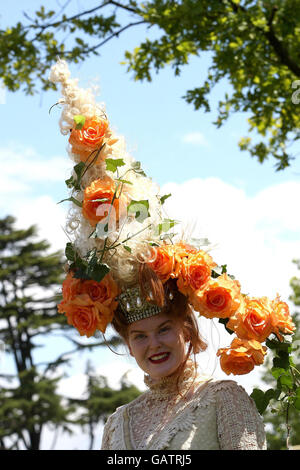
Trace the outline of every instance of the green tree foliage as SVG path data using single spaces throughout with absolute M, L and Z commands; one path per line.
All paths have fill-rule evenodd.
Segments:
M 290 446 L 300 446 L 300 421 L 299 417 L 300 405 L 300 394 L 298 390 L 298 399 L 296 401 L 287 397 L 283 401 L 279 402 L 271 400 L 270 405 L 263 414 L 263 418 L 266 428 L 268 447 L 271 450 L 283 450 Z M 290 284 L 294 293 L 289 297 L 296 307 L 293 315 L 293 319 L 296 327 L 296 330 L 293 341 L 293 351 L 292 355 L 295 368 L 293 372 L 294 373 L 295 383 L 298 379 L 298 389 L 299 391 L 300 365 L 299 353 L 300 347 L 300 336 L 299 331 L 300 321 L 299 310 L 296 308 L 300 306 L 300 278 L 293 277 Z M 270 358 L 266 363 L 265 372 L 261 379 L 272 388 L 268 389 L 275 391 L 278 386 L 278 380 L 275 380 L 275 376 L 270 374 L 272 367 Z M 297 262 L 300 270 L 300 262 Z M 293 387 L 289 387 L 291 393 Z
M 67 423 L 70 409 L 62 404 L 62 399 L 56 392 L 58 379 L 37 368 L 35 351 L 39 346 L 38 341 L 41 337 L 56 329 L 62 329 L 62 318 L 56 314 L 56 297 L 52 289 L 61 282 L 62 266 L 62 252 L 48 253 L 49 244 L 44 241 L 34 241 L 36 228 L 33 226 L 26 230 L 20 230 L 14 229 L 15 218 L 8 216 L 0 221 L 0 306 L 1 312 L 0 339 L 5 346 L 6 353 L 11 354 L 14 360 L 15 374 L 7 376 L 1 375 L 2 380 L 0 394 L 0 441 L 2 449 L 13 448 L 38 449 L 40 445 L 41 434 L 45 424 L 60 425 Z
M 72 9 L 72 3 L 68 2 L 63 10 L 57 11 L 41 6 L 32 18 L 25 15 L 25 20 L 0 31 L 0 75 L 9 90 L 14 91 L 24 86 L 26 93 L 35 92 L 35 85 L 39 80 L 44 90 L 55 86 L 47 81 L 49 66 L 59 56 L 75 63 L 84 60 L 92 54 L 98 54 L 101 47 L 111 39 L 119 36 L 126 30 L 144 24 L 151 32 L 151 37 L 141 37 L 141 42 L 134 50 L 125 52 L 125 61 L 137 80 L 152 80 L 153 71 L 157 72 L 167 65 L 173 67 L 175 75 L 179 75 L 182 68 L 189 63 L 190 56 L 200 56 L 208 52 L 212 62 L 206 72 L 206 78 L 196 88 L 186 91 L 185 100 L 208 113 L 211 109 L 209 98 L 215 85 L 225 79 L 230 90 L 218 104 L 215 125 L 221 127 L 232 112 L 241 111 L 248 113 L 249 133 L 254 137 L 244 136 L 239 143 L 241 150 L 247 150 L 262 163 L 271 155 L 275 160 L 276 169 L 281 170 L 289 166 L 295 155 L 291 147 L 299 139 L 300 65 L 299 60 L 300 38 L 300 4 L 298 0 L 183 0 L 151 0 L 144 2 L 129 0 L 123 3 L 112 0 L 99 2 L 97 6 L 73 14 L 68 8 Z

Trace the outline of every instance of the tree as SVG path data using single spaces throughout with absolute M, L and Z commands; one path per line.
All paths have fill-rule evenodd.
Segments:
M 204 0 L 151 0 L 144 2 L 129 0 L 123 3 L 113 0 L 103 1 L 95 7 L 75 14 L 66 12 L 69 2 L 59 11 L 48 10 L 42 5 L 32 19 L 24 13 L 26 24 L 20 23 L 0 31 L 0 74 L 8 90 L 15 91 L 23 85 L 27 93 L 34 93 L 37 78 L 45 90 L 55 86 L 46 79 L 49 66 L 59 56 L 75 63 L 84 60 L 92 54 L 98 54 L 101 47 L 112 39 L 120 36 L 126 30 L 143 25 L 152 30 L 154 38 L 144 37 L 133 52 L 125 51 L 125 61 L 137 80 L 151 80 L 153 71 L 157 72 L 167 65 L 173 66 L 175 75 L 179 75 L 182 67 L 188 64 L 190 57 L 208 53 L 211 59 L 211 64 L 206 73 L 206 79 L 195 88 L 187 91 L 184 98 L 196 108 L 208 112 L 212 109 L 208 99 L 214 86 L 227 79 L 229 91 L 217 105 L 218 115 L 214 123 L 218 127 L 222 126 L 233 112 L 242 111 L 248 114 L 249 132 L 255 135 L 253 139 L 247 136 L 239 141 L 240 150 L 247 150 L 262 163 L 271 155 L 275 160 L 276 170 L 281 170 L 289 166 L 295 155 L 292 147 L 300 138 L 300 117 L 297 105 L 300 101 L 300 72 L 299 57 L 300 35 L 300 4 L 298 0 Z M 66 43 L 66 36 L 72 40 Z
M 56 392 L 56 388 L 59 377 L 52 375 L 56 368 L 48 364 L 52 374 L 47 373 L 47 367 L 42 370 L 37 367 L 36 361 L 39 354 L 34 354 L 39 347 L 38 338 L 48 335 L 52 331 L 64 328 L 62 319 L 56 312 L 56 297 L 53 292 L 53 288 L 61 282 L 61 275 L 63 271 L 62 253 L 56 252 L 51 254 L 47 253 L 49 245 L 46 241 L 33 241 L 37 229 L 33 226 L 25 230 L 14 230 L 15 219 L 10 216 L 0 220 L 0 289 L 1 315 L 0 338 L 5 345 L 6 352 L 13 355 L 15 369 L 15 373 L 9 375 L 1 374 L 3 382 L 0 393 L 0 441 L 2 449 L 17 449 L 21 446 L 26 449 L 35 450 L 39 448 L 42 430 L 46 424 L 51 424 L 56 426 L 67 425 L 70 408 L 63 403 L 62 398 Z M 14 383 L 9 386 L 9 380 Z
M 273 450 L 279 450 L 286 449 L 288 445 L 293 446 L 300 445 L 300 422 L 299 418 L 300 402 L 300 395 L 297 409 L 291 402 L 287 401 L 280 403 L 271 402 L 272 406 L 267 408 L 263 415 L 263 419 L 266 426 L 268 449 Z M 299 383 L 300 369 L 299 351 L 300 345 L 300 340 L 299 329 L 300 323 L 299 312 L 296 308 L 293 318 L 296 328 L 293 341 L 294 347 L 293 355 L 296 367 L 299 371 L 294 371 L 298 376 Z M 290 299 L 296 307 L 300 307 L 300 279 L 295 277 L 291 279 L 291 285 L 293 292 Z M 263 382 L 271 386 L 274 391 L 276 388 L 276 379 L 270 375 L 270 369 L 272 368 L 270 358 L 266 363 L 265 368 L 265 372 L 262 377 Z M 298 260 L 297 264 L 300 270 L 300 263 Z

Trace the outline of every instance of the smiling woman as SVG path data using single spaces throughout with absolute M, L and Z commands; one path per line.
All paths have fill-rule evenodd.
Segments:
M 142 264 L 140 280 L 141 286 L 152 284 L 151 296 L 147 305 L 133 315 L 126 302 L 120 303 L 115 313 L 112 324 L 127 344 L 129 351 L 145 374 L 144 380 L 148 390 L 134 401 L 118 408 L 106 423 L 103 436 L 102 449 L 121 450 L 166 449 L 170 450 L 265 449 L 266 445 L 263 425 L 254 403 L 242 388 L 233 381 L 216 381 L 212 377 L 202 376 L 197 372 L 196 354 L 206 349 L 206 344 L 201 337 L 196 318 L 184 295 L 178 289 L 175 281 L 171 278 L 164 285 Z M 163 291 L 163 304 L 159 311 L 153 311 L 153 305 L 161 304 L 161 295 Z
M 62 300 L 58 306 L 59 313 L 65 316 L 68 323 L 76 328 L 81 336 L 91 337 L 100 332 L 104 334 L 110 322 L 127 344 L 129 351 L 145 374 L 145 380 L 148 390 L 134 401 L 118 408 L 107 421 L 103 436 L 102 449 L 198 450 L 203 449 L 266 449 L 264 428 L 254 402 L 235 381 L 219 380 L 199 374 L 195 356 L 207 347 L 199 332 L 195 315 L 209 319 L 218 319 L 235 336 L 229 347 L 219 349 L 220 365 L 226 374 L 240 375 L 247 374 L 264 362 L 269 335 L 275 335 L 280 342 L 295 329 L 286 303 L 278 296 L 274 299 L 251 297 L 243 293 L 240 282 L 227 272 L 226 264 L 218 265 L 203 246 L 208 246 L 204 239 L 191 241 L 185 236 L 170 232 L 179 221 L 165 218 L 163 204 L 172 194 L 160 195 L 158 187 L 126 150 L 125 140 L 114 132 L 105 109 L 95 99 L 91 92 L 79 88 L 77 80 L 71 79 L 67 64 L 61 60 L 51 68 L 50 79 L 53 83 L 60 83 L 62 88 L 60 129 L 62 134 L 69 136 L 69 154 L 75 165 L 66 183 L 70 191 L 70 198 L 63 200 L 72 202 L 67 218 L 66 231 L 70 240 L 66 246 L 66 275 L 62 289 Z M 198 193 L 194 201 L 201 201 Z M 105 119 L 105 126 L 99 125 Z M 185 203 L 184 212 L 189 209 Z

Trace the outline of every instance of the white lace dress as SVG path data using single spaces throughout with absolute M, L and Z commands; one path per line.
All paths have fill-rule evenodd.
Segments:
M 179 384 L 179 391 L 174 379 L 164 378 L 158 383 L 153 384 L 147 375 L 144 382 L 150 389 L 131 402 L 118 408 L 109 418 L 104 429 L 101 450 L 108 450 L 230 450 L 261 450 L 266 449 L 264 426 L 255 404 L 242 387 L 232 380 L 223 380 L 219 381 L 199 376 L 195 377 L 194 368 L 190 361 Z

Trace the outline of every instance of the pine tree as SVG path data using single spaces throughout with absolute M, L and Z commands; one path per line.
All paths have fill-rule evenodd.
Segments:
M 5 346 L 5 352 L 12 355 L 15 368 L 12 374 L 1 374 L 0 405 L 0 449 L 24 449 L 36 450 L 40 448 L 41 435 L 44 425 L 67 426 L 69 414 L 72 410 L 55 391 L 59 380 L 56 369 L 61 360 L 53 363 L 45 363 L 44 367 L 37 367 L 38 354 L 36 352 L 40 345 L 37 341 L 54 331 L 69 328 L 64 323 L 64 318 L 57 314 L 57 296 L 53 290 L 62 283 L 61 276 L 63 272 L 62 252 L 48 253 L 50 245 L 45 241 L 35 241 L 36 227 L 32 226 L 26 230 L 18 230 L 14 228 L 15 218 L 10 215 L 0 220 L 0 340 Z

